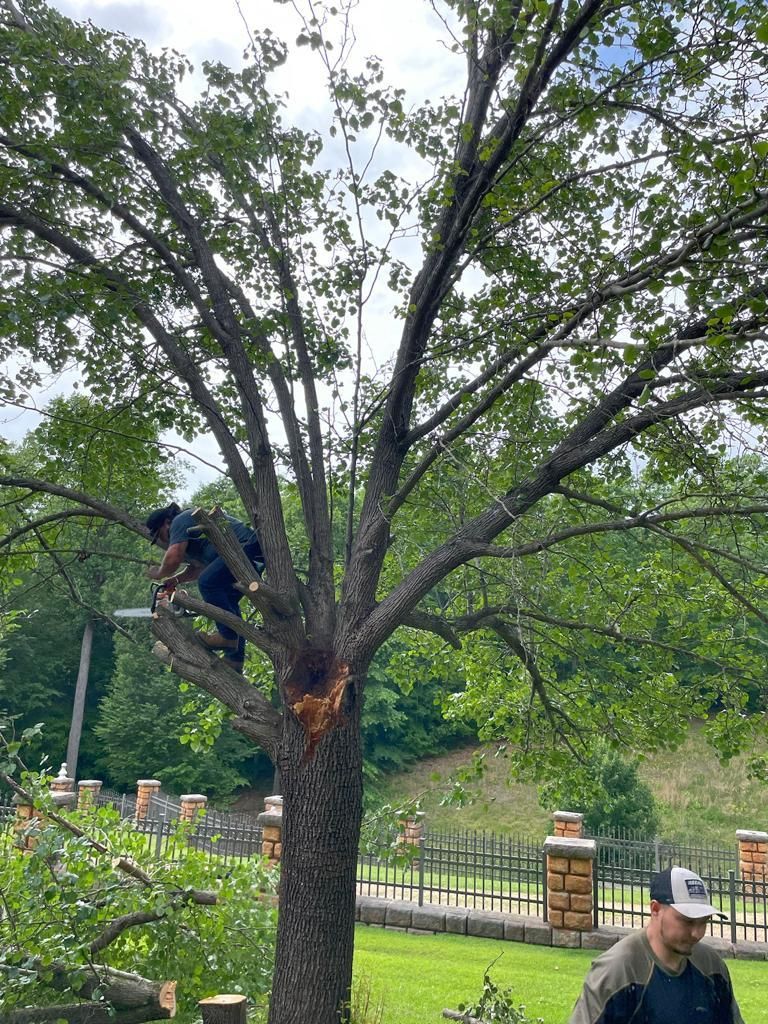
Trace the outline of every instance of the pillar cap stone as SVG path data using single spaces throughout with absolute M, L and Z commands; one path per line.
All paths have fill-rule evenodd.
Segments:
M 577 823 L 583 822 L 584 817 L 583 813 L 557 810 L 552 813 L 552 819 L 562 821 Z
M 544 843 L 544 851 L 553 856 L 566 857 L 580 859 L 594 859 L 597 851 L 596 840 L 554 836 L 548 836 Z
M 75 807 L 78 795 L 73 792 L 56 792 L 51 795 L 51 800 L 56 807 Z
M 69 776 L 66 762 L 62 763 L 58 773 L 55 778 L 51 781 L 50 788 L 55 791 L 61 791 L 65 788 L 70 789 L 74 788 L 75 780 Z
M 148 787 L 146 788 L 152 787 L 159 788 L 161 785 L 161 781 L 154 779 L 139 779 L 136 784 L 137 786 Z
M 744 842 L 749 842 L 768 843 L 768 832 L 747 830 L 737 830 L 736 835 L 737 839 Z
M 264 827 L 277 827 L 282 828 L 283 822 L 283 818 L 282 814 L 269 811 L 264 811 L 257 815 L 256 822 Z
M 79 780 L 77 785 L 81 788 L 93 788 L 102 786 L 102 780 Z
M 201 794 L 185 794 L 180 796 L 180 802 L 198 802 L 207 803 L 208 797 Z

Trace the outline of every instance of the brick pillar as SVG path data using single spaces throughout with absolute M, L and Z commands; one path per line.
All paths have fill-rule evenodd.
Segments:
M 160 781 L 152 779 L 141 779 L 137 781 L 137 795 L 135 815 L 136 820 L 144 820 L 147 816 L 152 796 L 159 791 L 161 785 Z
M 257 820 L 262 826 L 262 855 L 268 858 L 273 865 L 280 861 L 282 853 L 282 823 L 283 801 L 282 796 L 274 795 L 265 798 L 265 811 L 258 815 Z
M 94 806 L 96 796 L 100 793 L 102 786 L 102 780 L 82 780 L 78 782 L 78 809 L 83 809 Z
M 399 821 L 400 831 L 398 839 L 398 847 L 405 848 L 410 852 L 412 848 L 416 848 L 413 866 L 419 868 L 419 855 L 424 839 L 424 822 L 425 812 L 419 811 L 413 815 Z
M 563 811 L 555 811 L 552 815 L 554 826 L 554 835 L 557 836 L 571 838 L 583 838 L 583 814 L 575 812 Z
M 199 813 L 204 813 L 208 798 L 200 794 L 187 794 L 180 796 L 180 803 L 181 807 L 179 820 L 183 822 L 190 822 L 195 820 Z
M 50 787 L 51 793 L 66 793 L 73 792 L 75 787 L 75 782 L 73 778 L 69 777 L 66 763 L 62 763 L 61 767 L 57 776 L 51 782 Z
M 15 819 L 13 825 L 14 838 L 13 845 L 23 853 L 32 853 L 37 843 L 37 836 L 30 833 L 33 831 L 37 831 L 42 823 L 33 806 L 27 799 L 17 794 L 12 797 L 12 803 L 15 808 Z
M 546 896 L 549 921 L 553 928 L 561 932 L 557 945 L 580 945 L 579 932 L 593 930 L 593 891 L 592 882 L 593 864 L 596 854 L 596 842 L 590 839 L 550 836 L 545 840 L 544 847 L 547 858 Z
M 758 831 L 738 830 L 736 834 L 739 847 L 739 867 L 745 895 L 763 895 L 766 891 L 765 886 L 768 881 L 768 833 Z

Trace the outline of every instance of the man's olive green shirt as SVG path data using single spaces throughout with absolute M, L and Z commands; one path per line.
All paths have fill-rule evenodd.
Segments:
M 569 1024 L 744 1024 L 733 994 L 729 973 L 721 957 L 702 942 L 697 944 L 678 972 L 673 972 L 662 965 L 652 950 L 645 931 L 638 931 L 622 939 L 594 961 L 585 981 L 583 990 L 570 1017 Z

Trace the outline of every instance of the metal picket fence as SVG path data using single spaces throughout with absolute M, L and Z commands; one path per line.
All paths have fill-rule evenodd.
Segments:
M 244 860 L 252 856 L 261 854 L 262 842 L 262 827 L 253 816 L 229 814 L 210 811 L 198 817 L 184 830 L 179 830 L 178 815 L 147 817 L 135 823 L 135 828 L 146 837 L 150 850 L 154 855 L 172 859 L 183 844 L 192 846 L 210 857 L 228 862 Z
M 541 840 L 522 836 L 500 836 L 493 833 L 469 831 L 430 831 L 426 832 L 415 856 L 410 862 L 398 854 L 393 843 L 379 853 L 360 853 L 357 881 L 359 894 L 414 901 L 420 905 L 433 904 L 499 911 L 540 917 L 544 906 L 544 869 Z
M 466 830 L 426 830 L 419 846 L 408 857 L 393 835 L 387 837 L 381 850 L 359 853 L 356 886 L 359 894 L 431 904 L 489 910 L 543 918 L 546 914 L 545 897 L 546 866 L 540 837 L 509 836 Z M 755 941 L 768 942 L 768 883 L 739 878 L 737 848 L 653 840 L 625 831 L 594 835 L 597 848 L 593 878 L 593 914 L 595 926 L 642 927 L 648 919 L 651 874 L 674 863 L 692 869 L 703 877 L 713 901 L 729 918 L 725 923 L 713 918 L 708 931 L 732 942 Z M 261 854 L 262 828 L 254 815 L 209 809 L 179 833 L 180 803 L 159 792 L 153 795 L 147 817 L 134 823 L 147 839 L 149 849 L 155 856 L 172 857 L 182 841 L 225 863 Z M 103 789 L 95 798 L 98 805 L 112 805 L 123 818 L 135 818 L 136 797 Z M 0 804 L 0 825 L 8 825 L 16 812 L 13 805 Z
M 638 838 L 636 833 L 624 831 L 596 835 L 597 857 L 594 863 L 593 892 L 595 926 L 606 925 L 642 927 L 648 919 L 650 896 L 649 888 L 652 874 L 672 865 L 685 867 L 698 873 L 707 885 L 712 903 L 728 917 L 726 923 L 714 917 L 708 927 L 709 934 L 733 941 L 768 941 L 768 884 L 739 878 L 738 847 L 720 847 L 712 845 Z

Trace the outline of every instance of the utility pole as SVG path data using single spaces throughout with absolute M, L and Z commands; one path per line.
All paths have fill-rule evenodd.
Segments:
M 93 620 L 87 619 L 84 630 L 81 647 L 80 661 L 76 685 L 67 749 L 66 762 L 71 778 L 77 779 L 77 767 L 87 689 L 89 676 L 94 629 Z

